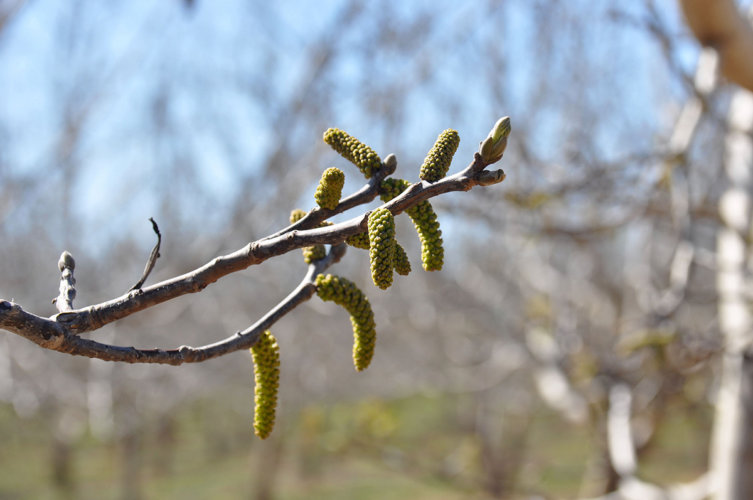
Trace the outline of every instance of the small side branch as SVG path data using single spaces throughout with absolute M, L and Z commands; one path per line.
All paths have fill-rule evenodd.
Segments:
M 161 241 L 161 234 L 157 224 L 154 219 L 150 217 L 149 220 L 152 224 L 153 230 L 157 236 L 157 241 L 151 252 L 143 273 L 141 278 L 139 280 L 129 291 L 141 289 L 142 286 L 155 266 L 157 260 L 160 256 L 159 252 Z
M 289 226 L 278 231 L 262 239 L 262 241 L 277 238 L 292 231 L 297 230 L 311 229 L 319 227 L 320 223 L 334 216 L 347 211 L 357 206 L 369 203 L 378 196 L 381 182 L 388 176 L 394 173 L 394 165 L 390 165 L 378 170 L 358 191 L 341 200 L 335 209 L 329 210 L 319 207 L 314 208 L 299 220 Z
M 64 251 L 61 255 L 58 263 L 58 267 L 61 272 L 61 278 L 59 288 L 59 296 L 52 301 L 56 306 L 59 312 L 64 312 L 73 310 L 73 301 L 76 296 L 76 291 L 75 287 L 76 281 L 73 274 L 75 267 L 75 261 L 73 257 L 68 251 Z
M 62 352 L 110 361 L 118 361 L 130 363 L 145 363 L 177 365 L 200 362 L 236 351 L 250 348 L 258 341 L 259 335 L 304 302 L 310 299 L 316 291 L 315 279 L 317 275 L 322 273 L 345 256 L 346 244 L 334 245 L 326 257 L 309 265 L 307 273 L 301 282 L 290 294 L 250 327 L 213 344 L 198 347 L 182 346 L 176 349 L 138 349 L 133 347 L 110 345 L 73 335 L 61 329 L 59 324 L 22 311 L 20 307 L 7 301 L 0 301 L 0 320 L 5 315 L 16 324 L 25 325 L 40 321 L 45 328 L 58 327 L 48 336 L 49 340 L 43 343 L 34 337 L 26 337 L 44 347 Z

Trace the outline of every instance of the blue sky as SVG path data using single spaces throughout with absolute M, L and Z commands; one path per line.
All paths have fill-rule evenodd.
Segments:
M 375 2 L 366 4 L 353 26 L 332 24 L 347 8 L 348 2 L 292 2 L 196 1 L 196 8 L 187 12 L 179 1 L 63 2 L 40 0 L 30 3 L 0 38 L 0 131 L 6 176 L 25 177 L 33 186 L 26 199 L 10 208 L 19 220 L 40 216 L 33 207 L 49 202 L 63 170 L 56 154 L 63 117 L 88 110 L 71 162 L 76 172 L 71 216 L 85 227 L 97 228 L 104 247 L 112 234 L 106 227 L 140 228 L 148 216 L 167 217 L 166 207 L 188 219 L 199 217 L 214 224 L 222 224 L 229 208 L 243 195 L 241 179 L 255 176 L 278 141 L 274 128 L 276 107 L 300 89 L 311 68 L 311 47 L 327 41 L 334 47 L 329 68 L 311 98 L 328 100 L 319 114 L 289 121 L 289 139 L 303 150 L 320 148 L 321 130 L 310 130 L 312 119 L 321 127 L 339 126 L 364 139 L 383 154 L 394 152 L 406 162 L 417 163 L 441 130 L 452 126 L 462 133 L 457 165 L 465 164 L 498 115 L 511 114 L 514 127 L 543 159 L 562 162 L 563 133 L 587 133 L 593 137 L 593 154 L 609 158 L 652 147 L 672 117 L 672 99 L 679 100 L 685 91 L 667 71 L 658 44 L 643 28 L 630 25 L 647 17 L 645 2 L 506 2 Z M 698 49 L 686 35 L 674 2 L 655 2 L 662 23 L 676 39 L 675 55 L 690 73 Z M 605 125 L 573 131 L 573 123 L 594 118 L 563 115 L 560 110 L 566 104 L 611 112 L 612 117 L 599 117 Z M 485 71 L 484 53 L 493 49 L 501 60 L 500 72 L 492 79 Z M 328 165 L 305 166 L 311 184 Z M 60 221 L 50 220 L 51 235 L 60 235 Z M 163 124 L 154 123 L 158 106 L 163 106 Z M 547 29 L 561 30 L 560 38 L 547 39 Z M 543 78 L 548 93 L 539 95 Z M 566 54 L 581 53 L 580 60 Z

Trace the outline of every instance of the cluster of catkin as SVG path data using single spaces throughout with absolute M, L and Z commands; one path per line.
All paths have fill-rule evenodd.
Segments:
M 353 333 L 353 362 L 357 372 L 366 369 L 373 359 L 376 337 L 374 315 L 368 299 L 355 283 L 343 277 L 319 274 L 315 279 L 316 293 L 321 300 L 331 301 L 345 309 L 350 316 Z M 378 288 L 387 289 L 393 282 L 393 271 L 405 276 L 412 270 L 406 251 L 395 239 L 395 218 L 390 210 L 382 206 L 369 213 L 367 231 L 348 237 L 346 243 L 355 247 L 368 250 L 372 280 Z M 277 342 L 270 332 L 265 331 L 251 350 L 255 369 L 255 408 L 254 431 L 262 440 L 269 435 L 274 425 L 280 369 L 280 357 Z M 421 245 L 422 267 L 427 271 L 441 270 L 444 258 L 442 236 L 436 214 L 428 201 L 422 201 L 405 210 L 416 229 Z M 357 166 L 368 180 L 386 166 L 374 150 L 340 129 L 330 128 L 324 133 L 323 140 L 342 156 Z M 419 179 L 431 183 L 437 182 L 447 174 L 460 140 L 456 130 L 449 129 L 441 132 L 420 168 Z M 344 172 L 332 166 L 323 173 L 314 195 L 317 205 L 325 210 L 335 210 L 340 202 L 345 179 Z M 499 120 L 479 149 L 483 161 L 490 164 L 502 157 L 510 130 L 509 118 L 505 117 Z M 398 196 L 412 185 L 408 180 L 386 177 L 379 185 L 380 199 L 386 203 Z M 311 264 L 327 256 L 324 244 L 303 248 L 303 256 L 306 263 Z M 295 223 L 307 214 L 303 210 L 297 209 L 290 214 L 290 222 Z M 394 156 L 390 170 L 382 171 L 382 175 L 394 172 Z M 319 227 L 332 223 L 322 222 Z

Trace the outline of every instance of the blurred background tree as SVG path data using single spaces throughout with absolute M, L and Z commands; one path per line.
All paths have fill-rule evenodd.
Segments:
M 745 117 L 732 119 L 743 92 L 717 82 L 716 52 L 699 48 L 676 3 L 521 0 L 466 2 L 188 2 L 0 0 L 0 256 L 0 294 L 42 315 L 53 315 L 59 253 L 67 248 L 77 257 L 78 304 L 93 303 L 118 295 L 138 277 L 153 240 L 147 218 L 158 220 L 165 239 L 154 280 L 184 272 L 285 224 L 291 207 L 313 207 L 312 193 L 322 170 L 338 160 L 319 140 L 326 127 L 338 126 L 363 139 L 383 155 L 395 153 L 404 172 L 418 166 L 440 130 L 451 126 L 460 132 L 459 165 L 468 160 L 497 117 L 510 114 L 515 129 L 505 158 L 506 184 L 468 197 L 446 195 L 434 203 L 447 237 L 446 269 L 440 273 L 415 273 L 383 294 L 369 283 L 365 254 L 351 251 L 338 270 L 361 284 L 373 303 L 380 337 L 373 366 L 353 377 L 347 320 L 341 311 L 313 301 L 276 327 L 282 354 L 280 425 L 267 443 L 252 438 L 251 363 L 245 354 L 183 367 L 119 365 L 47 352 L 14 335 L 0 334 L 0 498 L 575 498 L 658 498 L 671 492 L 702 499 L 715 484 L 707 474 L 710 443 L 726 348 L 717 239 L 731 226 L 748 256 L 749 214 L 733 192 L 731 211 L 743 220 L 720 217 L 718 207 L 731 186 L 729 166 L 742 160 L 730 142 L 731 134 L 750 144 Z M 198 296 L 176 300 L 105 328 L 102 340 L 136 346 L 205 344 L 242 327 L 273 305 L 296 282 L 300 256 L 295 252 L 211 287 Z M 397 224 L 411 256 L 419 252 L 411 228 Z M 746 307 L 749 287 L 741 286 L 736 299 Z M 744 174 L 737 193 L 750 189 Z M 735 359 L 746 360 L 746 342 Z

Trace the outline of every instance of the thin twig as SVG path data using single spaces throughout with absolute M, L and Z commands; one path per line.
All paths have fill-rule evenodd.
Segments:
M 309 229 L 318 227 L 321 222 L 355 207 L 372 201 L 378 196 L 380 184 L 385 177 L 393 172 L 382 167 L 358 191 L 341 200 L 335 209 L 329 210 L 319 207 L 314 208 L 303 217 L 294 223 L 287 227 L 262 239 L 262 241 L 275 238 L 295 230 Z
M 161 241 L 161 234 L 157 224 L 151 216 L 149 220 L 152 224 L 153 229 L 157 237 L 157 241 L 152 250 L 141 278 L 139 280 L 129 291 L 137 290 L 141 289 L 142 286 L 155 266 L 157 260 L 160 256 L 159 252 Z

